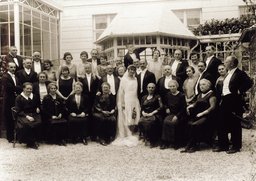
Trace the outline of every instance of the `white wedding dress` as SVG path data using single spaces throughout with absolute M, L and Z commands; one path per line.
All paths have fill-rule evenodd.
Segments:
M 122 78 L 120 84 L 119 90 L 117 96 L 118 118 L 117 130 L 117 134 L 116 138 L 112 143 L 112 145 L 121 146 L 126 146 L 130 147 L 137 146 L 139 143 L 138 137 L 133 135 L 132 134 L 128 126 L 133 125 L 138 125 L 138 124 L 140 117 L 140 106 L 139 101 L 137 97 L 137 87 L 138 89 L 137 79 L 134 77 L 128 77 L 128 73 L 126 72 Z M 136 116 L 132 113 L 135 111 L 136 112 Z

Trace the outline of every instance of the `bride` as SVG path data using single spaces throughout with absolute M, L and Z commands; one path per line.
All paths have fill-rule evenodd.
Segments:
M 140 118 L 140 106 L 139 101 L 137 97 L 137 93 L 138 85 L 137 80 L 135 76 L 136 71 L 136 67 L 134 65 L 130 65 L 121 80 L 120 85 L 120 86 L 117 97 L 118 117 L 117 131 L 117 135 L 116 139 L 111 143 L 114 145 L 123 146 L 128 146 L 130 147 L 138 145 L 139 142 L 137 137 L 133 135 L 130 129 L 131 128 L 137 126 Z

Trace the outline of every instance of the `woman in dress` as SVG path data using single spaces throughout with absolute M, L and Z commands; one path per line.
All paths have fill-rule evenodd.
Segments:
M 38 97 L 32 93 L 32 89 L 33 89 L 32 83 L 26 82 L 23 85 L 23 92 L 19 95 L 16 97 L 15 104 L 15 108 L 17 111 L 17 119 L 18 135 L 18 139 L 22 142 L 26 143 L 28 148 L 38 149 L 38 144 L 36 143 L 38 130 L 41 123 L 40 108 L 39 110 L 40 105 L 40 101 L 39 97 Z
M 198 77 L 195 73 L 195 69 L 191 66 L 188 66 L 186 69 L 186 73 L 188 77 L 187 78 L 184 82 L 183 85 L 183 89 L 185 96 L 187 104 L 188 105 L 192 104 L 196 97 L 195 92 L 195 88 L 197 81 Z
M 107 69 L 108 62 L 107 61 L 107 56 L 103 55 L 101 56 L 100 57 L 100 63 L 97 67 L 98 73 L 100 78 L 102 78 L 107 75 L 106 69 Z
M 187 107 L 187 112 L 189 116 L 189 123 L 188 121 L 189 129 L 189 139 L 187 144 L 184 151 L 183 149 L 181 152 L 185 152 L 192 153 L 196 151 L 200 142 L 201 141 L 205 141 L 209 143 L 211 143 L 213 134 L 213 117 L 215 112 L 216 102 L 216 97 L 214 93 L 211 89 L 211 83 L 209 80 L 205 79 L 201 79 L 199 83 L 200 88 L 201 92 L 197 97 L 197 98 L 196 102 L 192 104 Z
M 57 85 L 59 88 L 57 92 L 57 94 L 61 96 L 64 100 L 68 100 L 67 99 L 72 93 L 75 81 L 70 75 L 69 68 L 66 66 L 62 66 L 61 70 L 61 74 L 58 80 L 57 81 Z
M 73 139 L 73 143 L 75 143 L 80 139 L 84 145 L 87 145 L 87 141 L 86 137 L 88 136 L 88 131 L 89 131 L 88 127 L 89 121 L 88 117 L 89 113 L 88 98 L 86 95 L 82 94 L 83 88 L 83 84 L 80 82 L 76 82 L 74 86 L 74 94 L 70 95 L 66 102 L 66 106 L 68 111 L 68 122 L 69 120 L 68 128 L 69 138 Z
M 117 98 L 118 114 L 117 139 L 111 144 L 116 145 L 136 146 L 138 143 L 138 139 L 137 137 L 132 135 L 132 131 L 137 127 L 140 117 L 140 106 L 137 94 L 138 85 L 137 80 L 135 76 L 136 71 L 136 67 L 133 65 L 129 65 L 127 71 L 124 75 L 121 80 Z
M 47 74 L 48 80 L 52 82 L 56 82 L 57 80 L 57 75 L 56 71 L 52 68 L 53 66 L 52 62 L 49 60 L 44 60 L 43 65 L 44 65 L 44 69 L 43 73 L 44 72 Z
M 151 148 L 157 146 L 157 143 L 160 137 L 161 127 L 161 109 L 163 108 L 163 104 L 162 103 L 161 98 L 159 95 L 155 94 L 155 91 L 156 87 L 154 83 L 148 83 L 147 88 L 148 94 L 142 97 L 141 103 L 141 107 L 142 115 L 139 122 L 139 129 L 141 133 L 142 131 L 145 140 L 145 144 L 146 146 L 150 145 Z
M 65 52 L 63 58 L 64 61 L 62 65 L 60 65 L 58 72 L 58 79 L 61 74 L 62 67 L 64 66 L 68 67 L 70 74 L 71 77 L 75 80 L 77 80 L 77 69 L 76 65 L 72 63 L 73 58 L 71 53 L 69 52 Z
M 49 94 L 44 97 L 43 102 L 43 119 L 45 122 L 46 126 L 46 130 L 47 140 L 57 144 L 60 145 L 66 146 L 66 142 L 65 139 L 67 135 L 67 121 L 65 118 L 65 113 L 66 115 L 63 99 L 57 95 L 57 86 L 55 83 L 51 83 L 47 86 Z
M 183 94 L 179 91 L 178 90 L 179 85 L 177 81 L 175 80 L 171 80 L 168 84 L 170 91 L 167 95 L 166 98 L 167 99 L 165 107 L 167 116 L 165 118 L 163 122 L 162 131 L 162 142 L 160 148 L 161 149 L 165 149 L 169 147 L 172 144 L 175 149 L 179 148 L 183 143 L 184 141 L 184 137 L 186 121 L 186 103 L 184 94 Z
M 116 111 L 116 100 L 115 96 L 111 94 L 110 89 L 110 84 L 106 82 L 103 82 L 101 86 L 102 90 L 102 94 L 96 96 L 94 103 L 93 112 L 93 118 L 95 122 L 94 127 L 96 130 L 97 136 L 99 137 L 101 145 L 105 146 L 111 142 L 111 137 L 114 137 L 115 130 L 116 124 L 116 119 L 115 115 Z
M 154 73 L 156 78 L 156 83 L 162 76 L 163 72 L 162 68 L 163 62 L 162 58 L 160 57 L 161 55 L 159 50 L 158 49 L 154 49 L 156 50 L 153 50 L 153 56 L 152 61 L 148 61 L 148 70 L 153 73 Z

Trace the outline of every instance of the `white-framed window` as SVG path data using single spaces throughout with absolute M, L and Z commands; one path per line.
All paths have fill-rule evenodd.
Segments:
M 108 26 L 116 15 L 117 14 L 101 14 L 97 15 L 93 15 L 93 27 L 94 41 L 96 41 L 100 36 L 103 32 Z
M 184 9 L 186 10 L 182 9 L 184 10 L 172 10 L 175 15 L 180 19 L 182 23 L 188 27 L 190 29 L 192 29 L 198 26 L 201 22 L 201 14 L 202 10 L 200 9 Z

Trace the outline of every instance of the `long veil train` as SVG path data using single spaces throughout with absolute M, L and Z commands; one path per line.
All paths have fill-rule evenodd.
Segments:
M 130 81 L 128 76 L 128 72 L 127 70 L 121 79 L 119 90 L 117 94 L 117 106 L 118 110 L 117 125 L 117 131 L 116 138 L 112 143 L 112 145 L 121 146 L 126 146 L 131 147 L 136 146 L 139 144 L 138 137 L 134 136 L 130 130 L 129 127 L 130 124 L 128 119 L 126 118 L 129 117 L 130 112 L 126 106 L 124 110 L 123 108 L 125 105 L 125 101 L 130 101 L 130 99 L 134 99 L 133 98 L 131 95 L 128 100 L 125 100 L 126 88 L 125 86 L 129 86 L 128 81 Z M 138 115 L 137 115 L 138 117 L 140 116 Z

